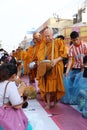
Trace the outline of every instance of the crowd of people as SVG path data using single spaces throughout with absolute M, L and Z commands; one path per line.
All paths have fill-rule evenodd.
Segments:
M 29 78 L 29 85 L 33 86 L 34 88 L 37 83 L 37 87 L 41 96 L 41 97 L 46 104 L 46 109 L 50 109 L 52 104 L 53 107 L 56 107 L 58 102 L 64 103 L 67 104 L 73 104 L 78 105 L 78 107 L 82 112 L 84 117 L 87 117 L 87 109 L 86 111 L 87 105 L 87 86 L 86 88 L 87 80 L 87 44 L 80 40 L 79 33 L 75 31 L 72 31 L 70 35 L 70 46 L 67 52 L 67 49 L 64 36 L 61 35 L 55 38 L 53 36 L 53 30 L 50 28 L 46 28 L 43 35 L 42 36 L 39 32 L 35 32 L 33 35 L 33 42 L 34 44 L 30 46 L 27 50 L 23 50 L 23 48 L 19 47 L 15 50 L 13 50 L 11 55 L 8 54 L 4 49 L 0 49 L 0 112 L 4 107 L 4 109 L 8 108 L 12 108 L 18 110 L 18 109 L 22 110 L 23 104 L 24 103 L 23 99 L 24 87 L 21 87 L 21 92 L 17 85 L 18 83 L 17 81 L 21 82 L 21 76 L 27 75 Z M 31 128 L 28 129 L 28 121 L 26 116 L 22 114 L 21 121 L 23 129 L 23 130 L 27 130 L 26 129 L 30 130 Z M 0 124 L 4 129 L 2 130 L 7 130 L 3 124 L 4 124 L 5 123 L 1 122 L 1 118 L 0 116 L 0 121 L 2 124 Z M 14 129 L 10 129 L 10 126 L 6 126 L 11 130 L 15 130 Z M 26 86 L 24 83 L 22 86 Z M 24 117 L 25 121 L 22 121 Z M 29 104 L 25 105 L 26 106 Z

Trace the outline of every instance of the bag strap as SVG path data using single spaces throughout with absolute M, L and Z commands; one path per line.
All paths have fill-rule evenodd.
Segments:
M 7 83 L 5 87 L 3 98 L 3 105 L 4 103 L 5 96 L 6 92 L 7 86 L 8 85 L 10 81 L 8 82 Z
M 51 60 L 55 59 L 54 58 L 54 41 L 53 39 L 52 46 L 52 53 Z

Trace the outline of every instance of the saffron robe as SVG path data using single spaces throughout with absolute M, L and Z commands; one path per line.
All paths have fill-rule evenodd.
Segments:
M 27 54 L 28 64 L 33 61 L 37 61 L 37 55 L 40 45 L 40 43 L 36 43 L 34 46 L 30 46 L 28 49 Z M 32 69 L 32 71 L 29 67 L 28 69 L 28 73 L 31 84 L 32 82 L 36 82 L 33 80 L 35 80 L 37 72 L 37 68 Z
M 46 74 L 46 79 L 44 76 L 40 77 L 39 76 L 37 71 L 37 75 L 38 85 L 40 89 L 41 96 L 44 100 L 46 97 L 46 93 L 56 93 L 56 97 L 57 95 L 56 99 L 58 100 L 61 99 L 62 96 L 64 96 L 65 92 L 63 81 L 63 71 L 64 67 L 63 62 L 62 60 L 58 62 L 52 69 L 51 74 L 50 72 L 47 76 Z M 41 44 L 37 55 L 38 61 L 45 60 L 43 59 L 51 60 L 52 54 L 52 43 L 43 43 L 45 44 Z M 64 41 L 60 39 L 55 39 L 54 42 L 54 59 L 61 57 L 67 57 L 67 52 L 66 50 Z

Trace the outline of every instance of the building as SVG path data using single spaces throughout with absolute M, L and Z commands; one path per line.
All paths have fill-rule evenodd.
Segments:
M 69 43 L 70 41 L 70 35 L 71 31 L 75 30 L 79 32 L 80 36 L 82 39 L 82 40 L 87 41 L 87 0 L 85 0 L 81 6 L 78 10 L 78 12 L 77 13 L 73 15 L 73 19 L 72 20 L 70 19 L 64 19 L 57 17 L 59 16 L 55 14 L 53 18 L 50 18 L 46 21 L 39 27 L 38 27 L 36 31 L 40 32 L 43 36 L 43 34 L 44 30 L 49 27 L 51 27 L 53 29 L 54 37 L 57 37 L 59 35 L 64 35 L 66 39 L 66 43 Z M 32 38 L 28 39 L 25 37 L 24 38 L 24 39 L 21 43 L 21 45 L 25 48 L 26 48 L 30 45 L 30 41 L 32 41 Z
M 46 28 L 51 27 L 53 29 L 54 37 L 55 37 L 61 34 L 63 29 L 63 28 L 71 26 L 73 23 L 73 21 L 69 19 L 53 18 L 49 18 L 46 22 L 41 25 L 37 30 L 38 31 L 42 34 L 43 34 L 43 32 Z
M 64 35 L 66 39 L 66 43 L 70 43 L 70 33 L 73 31 L 77 31 L 78 32 L 81 39 L 82 40 L 85 42 L 87 42 L 87 0 L 85 0 L 81 6 L 79 10 L 78 8 L 78 12 L 74 15 L 73 21 L 73 25 L 69 27 L 63 29 Z

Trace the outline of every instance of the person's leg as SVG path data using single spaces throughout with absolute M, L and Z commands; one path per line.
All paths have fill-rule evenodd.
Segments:
M 45 108 L 48 109 L 50 109 L 50 93 L 48 93 L 47 92 L 46 97 L 47 104 Z

